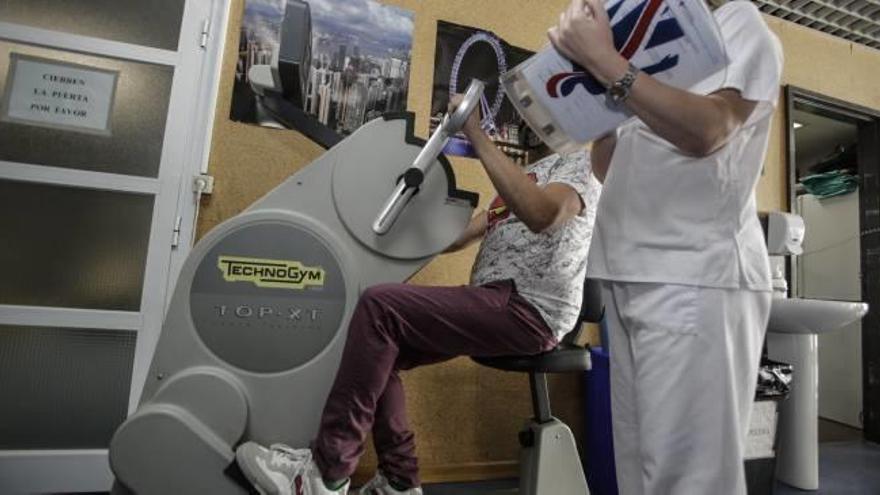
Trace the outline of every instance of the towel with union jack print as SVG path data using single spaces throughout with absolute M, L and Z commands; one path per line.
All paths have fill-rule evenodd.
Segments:
M 640 70 L 674 86 L 687 89 L 723 71 L 727 61 L 720 34 L 711 13 L 702 0 L 609 0 L 606 5 L 617 50 Z M 606 89 L 582 67 L 562 56 L 553 47 L 548 47 L 513 70 L 505 79 L 505 87 L 520 111 L 533 128 L 563 134 L 568 141 L 585 143 L 617 127 L 629 117 L 622 108 L 616 107 L 606 99 Z

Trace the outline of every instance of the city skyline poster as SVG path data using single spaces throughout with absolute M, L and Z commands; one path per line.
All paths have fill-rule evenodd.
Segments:
M 410 11 L 373 0 L 246 0 L 240 30 L 239 56 L 237 61 L 230 117 L 234 121 L 283 129 L 297 129 L 327 148 L 365 123 L 386 113 L 403 112 L 407 107 L 414 13 Z

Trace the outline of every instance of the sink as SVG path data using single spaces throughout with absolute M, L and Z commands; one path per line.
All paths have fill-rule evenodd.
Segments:
M 868 312 L 868 305 L 864 303 L 811 299 L 787 298 L 773 298 L 768 326 L 767 348 L 770 359 L 793 364 L 794 370 L 789 397 L 779 405 L 778 443 L 776 478 L 787 484 L 803 490 L 817 490 L 819 485 L 818 440 L 818 335 L 843 329 L 862 318 Z
M 790 334 L 821 334 L 837 330 L 862 318 L 869 311 L 866 303 L 794 298 L 774 298 L 772 303 L 768 326 L 768 332 Z

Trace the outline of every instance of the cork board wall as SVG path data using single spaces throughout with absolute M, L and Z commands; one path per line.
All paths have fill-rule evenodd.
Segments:
M 483 478 L 514 475 L 518 450 L 516 434 L 530 409 L 526 376 L 503 373 L 473 365 L 469 360 L 461 359 L 404 374 L 409 416 L 416 435 L 425 480 Z M 210 172 L 216 179 L 214 194 L 204 200 L 197 227 L 199 237 L 220 222 L 236 214 L 322 153 L 322 149 L 296 132 L 279 131 L 231 122 L 228 117 L 243 0 L 233 0 L 210 159 Z M 416 14 L 408 106 L 416 115 L 416 133 L 425 138 L 428 125 L 437 19 L 491 30 L 514 45 L 537 51 L 546 43 L 546 29 L 555 22 L 568 0 L 389 0 L 384 2 L 408 9 Z M 771 27 L 781 38 L 786 55 L 784 82 L 874 108 L 880 108 L 880 88 L 875 84 L 880 70 L 880 52 L 853 44 L 768 16 Z M 765 172 L 759 185 L 758 198 L 760 209 L 786 209 L 783 114 L 780 109 L 776 115 Z M 438 257 L 412 280 L 413 284 L 456 285 L 466 283 L 476 249 L 472 248 L 460 253 Z M 582 429 L 581 382 L 577 376 L 555 376 L 551 383 L 555 413 L 572 426 L 578 437 Z M 480 193 L 483 208 L 495 194 L 477 161 L 456 158 L 452 160 L 460 187 Z M 362 464 L 362 473 L 369 473 L 376 464 L 369 453 Z
M 447 363 L 405 373 L 409 416 L 417 437 L 418 451 L 425 479 L 477 478 L 515 475 L 518 452 L 517 433 L 530 412 L 527 377 L 519 374 L 508 374 L 480 367 L 464 358 Z M 209 168 L 215 179 L 214 193 L 203 201 L 197 227 L 199 237 L 224 220 L 240 212 L 287 177 L 319 156 L 323 149 L 296 132 L 267 129 L 233 122 L 228 119 L 243 0 L 233 0 L 230 17 Z M 566 2 L 562 0 L 547 2 L 524 1 L 396 0 L 386 2 L 415 12 L 415 23 L 408 108 L 416 114 L 415 133 L 426 138 L 429 117 L 437 20 L 442 20 L 491 30 L 514 45 L 534 50 L 542 47 L 546 40 L 545 33 Z M 416 276 L 411 283 L 438 285 L 458 285 L 467 283 L 470 267 L 476 252 L 475 247 L 463 252 L 439 257 Z M 555 412 L 579 432 L 581 428 L 581 382 L 578 376 L 562 376 L 551 379 Z M 494 191 L 477 161 L 452 158 L 459 187 L 481 193 L 482 208 L 494 197 Z M 368 454 L 362 463 L 362 471 L 369 474 L 376 462 L 368 449 Z

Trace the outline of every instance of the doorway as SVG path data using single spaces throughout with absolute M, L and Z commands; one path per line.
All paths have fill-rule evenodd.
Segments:
M 152 2 L 116 2 L 112 0 L 7 0 L 0 3 L 0 237 L 0 398 L 0 493 L 35 493 L 109 490 L 111 479 L 106 450 L 113 432 L 137 404 L 163 320 L 169 292 L 190 246 L 198 197 L 193 192 L 193 178 L 205 169 L 229 0 L 160 0 Z
M 830 440 L 848 436 L 858 436 L 880 443 L 880 383 L 876 378 L 880 369 L 880 231 L 880 192 L 877 185 L 880 168 L 880 113 L 789 85 L 786 89 L 789 210 L 804 217 L 806 229 L 802 255 L 792 258 L 789 273 L 793 295 L 797 297 L 867 302 L 872 308 L 864 319 L 836 332 L 818 337 L 820 437 Z

